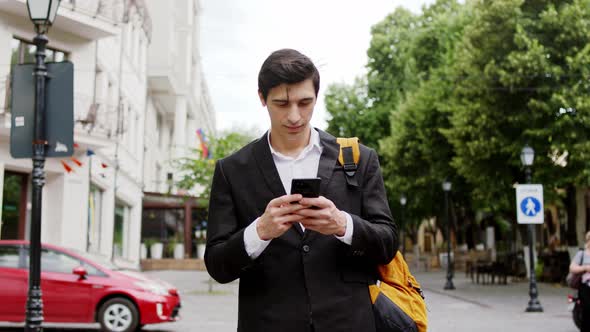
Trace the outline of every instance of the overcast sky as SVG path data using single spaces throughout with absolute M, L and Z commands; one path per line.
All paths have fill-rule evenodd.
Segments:
M 204 71 L 216 113 L 217 129 L 222 130 L 241 128 L 255 131 L 257 135 L 267 130 L 270 125 L 266 109 L 261 106 L 257 94 L 257 75 L 263 61 L 272 51 L 282 48 L 294 48 L 309 56 L 319 69 L 321 77 L 321 85 L 318 101 L 311 124 L 322 129 L 326 127 L 327 116 L 324 105 L 323 94 L 328 84 L 338 82 L 352 83 L 354 78 L 364 73 L 367 60 L 366 54 L 370 41 L 370 29 L 398 6 L 402 6 L 416 13 L 421 11 L 422 5 L 434 2 L 434 0 L 302 0 L 295 1 L 273 0 L 201 0 L 202 9 L 201 24 L 201 53 Z

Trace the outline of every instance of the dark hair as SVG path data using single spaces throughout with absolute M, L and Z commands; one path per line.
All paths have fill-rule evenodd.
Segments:
M 313 80 L 316 97 L 318 93 L 320 84 L 320 76 L 318 71 L 314 64 L 308 57 L 297 51 L 292 49 L 282 49 L 274 52 L 265 60 L 259 72 L 258 79 L 258 89 L 265 101 L 271 89 L 284 83 L 289 84 L 298 83 L 310 78 Z

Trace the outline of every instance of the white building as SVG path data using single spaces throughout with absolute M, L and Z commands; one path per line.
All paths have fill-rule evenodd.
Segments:
M 169 46 L 168 38 L 176 32 L 176 27 L 161 18 L 153 21 L 144 0 L 63 0 L 55 22 L 49 33 L 48 61 L 70 60 L 74 65 L 74 108 L 76 124 L 74 140 L 77 146 L 74 156 L 81 166 L 69 158 L 46 160 L 46 182 L 43 192 L 42 241 L 100 254 L 130 268 L 139 267 L 143 187 L 157 184 L 152 180 L 167 176 L 167 168 L 155 162 L 165 156 L 172 142 L 181 142 L 183 133 L 175 135 L 176 122 L 175 112 L 184 112 L 185 128 L 189 125 L 198 127 L 203 118 L 214 127 L 213 117 L 204 117 L 192 111 L 209 98 L 199 98 L 205 85 L 193 86 L 192 75 L 199 75 L 200 62 L 197 55 L 195 72 L 188 77 L 175 75 L 184 74 L 184 66 L 164 73 L 170 81 L 186 83 L 178 86 L 185 91 L 179 102 L 173 101 L 173 109 L 159 106 L 164 102 L 147 91 L 154 89 L 151 56 L 157 65 L 169 61 L 177 65 L 180 50 L 166 60 L 166 54 L 158 55 L 147 49 L 151 45 L 165 53 Z M 34 30 L 28 16 L 25 0 L 0 0 L 0 47 L 0 87 L 7 93 L 0 93 L 0 184 L 2 184 L 0 238 L 28 238 L 31 207 L 31 159 L 12 159 L 9 152 L 9 142 L 11 121 L 8 87 L 11 64 L 32 62 Z M 198 26 L 183 22 L 196 31 L 189 31 L 188 36 L 198 35 Z M 170 3 L 165 1 L 152 1 L 167 9 Z M 196 19 L 196 7 L 186 19 Z M 167 36 L 160 36 L 162 30 L 171 31 Z M 175 95 L 181 96 L 180 90 L 169 90 Z M 154 133 L 158 133 L 158 144 L 154 144 Z M 164 190 L 161 186 L 149 189 L 155 191 Z M 174 1 L 188 5 L 194 1 Z M 185 43 L 177 47 L 184 53 Z M 158 29 L 152 29 L 153 24 L 162 24 Z M 64 163 L 72 169 L 69 173 Z M 159 35 L 151 36 L 157 30 Z M 162 44 L 154 46 L 154 41 Z
M 194 154 L 200 143 L 197 133 L 198 128 L 209 135 L 215 133 L 215 116 L 206 83 L 202 75 L 199 38 L 200 30 L 199 17 L 201 8 L 198 0 L 176 0 L 172 2 L 157 0 L 148 0 L 147 3 L 154 25 L 159 28 L 154 29 L 149 49 L 148 78 L 148 103 L 146 113 L 146 128 L 145 132 L 146 150 L 144 169 L 144 222 L 143 235 L 158 241 L 165 241 L 169 238 L 184 238 L 185 256 L 191 255 L 191 227 L 202 220 L 193 220 L 192 214 L 184 213 L 192 209 L 182 195 L 175 196 L 177 192 L 172 182 L 177 179 L 169 161 Z

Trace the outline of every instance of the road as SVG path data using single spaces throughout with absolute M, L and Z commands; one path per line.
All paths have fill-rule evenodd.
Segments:
M 528 281 L 510 282 L 506 285 L 482 285 L 474 284 L 461 273 L 456 274 L 454 281 L 457 289 L 453 291 L 444 291 L 445 275 L 442 271 L 416 273 L 416 277 L 423 285 L 428 309 L 429 331 L 436 332 L 565 332 L 577 332 L 568 309 L 567 294 L 571 291 L 563 286 L 543 283 L 539 284 L 539 298 L 544 309 L 544 313 L 525 313 L 528 297 Z M 182 300 L 181 321 L 148 326 L 143 329 L 149 331 L 172 332 L 225 332 L 236 331 L 238 282 L 222 285 L 211 282 L 206 272 L 192 271 L 152 271 L 145 273 L 170 282 L 178 287 Z M 99 329 L 97 325 L 85 325 L 67 329 L 70 332 L 79 332 Z M 23 331 L 15 328 L 0 328 L 0 331 Z M 44 331 L 66 331 L 62 328 L 48 328 Z

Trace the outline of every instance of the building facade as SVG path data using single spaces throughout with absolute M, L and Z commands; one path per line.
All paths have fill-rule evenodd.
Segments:
M 144 186 L 158 192 L 165 189 L 156 179 L 166 178 L 168 171 L 162 158 L 175 142 L 180 142 L 183 138 L 175 133 L 175 112 L 184 110 L 185 126 L 197 126 L 197 121 L 205 121 L 202 116 L 192 111 L 194 103 L 202 103 L 204 98 L 194 97 L 192 91 L 188 91 L 172 110 L 160 107 L 161 101 L 152 94 L 151 61 L 153 47 L 166 50 L 169 42 L 160 36 L 160 31 L 171 28 L 169 23 L 161 20 L 154 21 L 145 0 L 63 0 L 54 24 L 49 32 L 48 61 L 71 61 L 74 65 L 75 152 L 72 158 L 48 158 L 45 166 L 46 182 L 43 192 L 42 241 L 102 255 L 127 268 L 139 268 Z M 10 74 L 12 65 L 34 62 L 35 47 L 31 45 L 34 35 L 34 29 L 29 19 L 25 0 L 9 0 L 0 2 L 0 44 L 5 51 L 0 53 L 0 181 L 3 188 L 1 195 L 0 239 L 14 238 L 27 239 L 31 212 L 31 177 L 32 163 L 30 159 L 14 159 L 10 156 L 9 143 L 11 122 L 10 105 Z M 185 77 L 177 79 L 176 74 L 183 73 L 184 67 L 170 72 L 171 79 L 187 82 L 185 89 L 196 89 Z M 201 83 L 198 88 L 199 96 L 205 87 Z M 162 7 L 169 7 L 168 2 L 159 2 Z M 164 25 L 156 29 L 152 28 L 156 23 Z M 197 67 L 195 75 L 199 75 L 200 61 Z M 153 58 L 154 63 L 159 63 L 159 58 Z M 154 42 L 163 43 L 155 47 Z
M 203 74 L 200 56 L 200 15 L 202 11 L 199 0 L 178 0 L 170 3 L 158 0 L 147 0 L 154 25 L 159 27 L 153 33 L 152 42 L 149 48 L 148 79 L 148 103 L 146 113 L 145 141 L 147 146 L 144 167 L 145 191 L 142 236 L 147 239 L 169 245 L 173 242 L 184 244 L 184 257 L 193 256 L 193 227 L 204 219 L 203 212 L 199 210 L 195 200 L 188 199 L 186 193 L 178 191 L 174 184 L 178 179 L 171 162 L 176 159 L 195 156 L 201 142 L 197 133 L 198 129 L 206 135 L 215 135 L 215 117 L 214 110 Z

